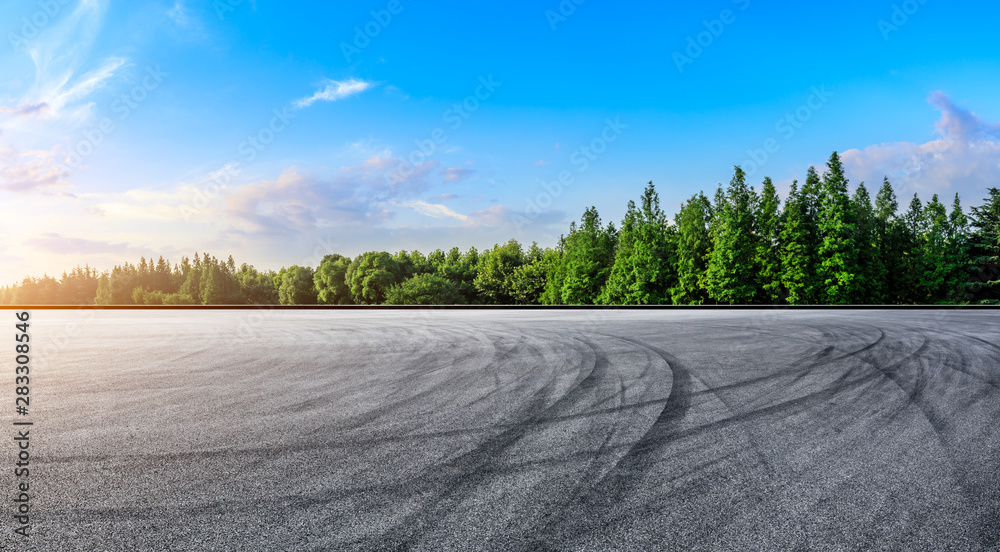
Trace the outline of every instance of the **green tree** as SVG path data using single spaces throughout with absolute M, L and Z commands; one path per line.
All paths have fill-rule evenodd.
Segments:
M 599 301 L 605 304 L 667 304 L 671 302 L 670 289 L 677 285 L 676 258 L 676 230 L 667 224 L 667 220 L 660 206 L 659 197 L 651 181 L 643 192 L 639 209 L 631 200 L 618 236 L 618 246 L 611 272 Z
M 917 301 L 923 303 L 955 303 L 963 300 L 963 285 L 967 278 L 968 255 L 965 240 L 960 234 L 966 222 L 957 193 L 954 200 L 952 212 L 949 216 L 946 208 L 935 194 L 923 209 L 923 232 L 919 237 L 922 272 L 918 275 L 917 290 Z
M 878 255 L 885 269 L 885 275 L 879 290 L 878 302 L 885 304 L 900 304 L 908 302 L 909 292 L 907 285 L 906 265 L 905 261 L 908 249 L 906 228 L 902 220 L 897 216 L 898 202 L 894 191 L 887 176 L 877 195 L 874 210 L 875 237 L 878 249 Z
M 203 274 L 201 278 L 200 292 L 201 292 L 200 298 L 203 305 L 214 305 L 223 304 L 224 294 L 224 286 L 221 271 L 215 263 L 208 263 L 204 268 Z
M 244 263 L 236 273 L 235 277 L 245 302 L 251 304 L 279 304 L 278 288 L 275 284 L 275 275 L 274 271 L 259 272 L 254 267 Z
M 612 223 L 603 228 L 596 207 L 589 207 L 582 216 L 580 226 L 571 225 L 570 233 L 565 239 L 561 261 L 565 265 L 556 273 L 561 276 L 560 297 L 562 304 L 594 304 L 607 280 L 614 262 L 617 233 Z
M 677 285 L 670 290 L 673 304 L 703 304 L 708 298 L 707 293 L 701 285 L 707 267 L 706 260 L 710 250 L 711 239 L 709 230 L 712 214 L 712 205 L 704 193 L 699 193 L 691 198 L 687 203 L 682 204 L 680 212 L 675 216 L 677 227 Z
M 855 241 L 857 248 L 857 262 L 858 270 L 852 303 L 859 304 L 876 304 L 884 301 L 884 288 L 887 272 L 885 264 L 880 252 L 877 218 L 866 187 L 862 181 L 856 190 L 852 200 L 852 208 L 855 214 Z
M 476 276 L 473 283 L 483 301 L 488 304 L 515 304 L 516 302 L 511 284 L 513 276 L 517 268 L 525 264 L 525 257 L 520 243 L 513 239 L 502 245 L 498 244 L 479 255 Z
M 973 230 L 969 238 L 971 249 L 973 273 L 967 288 L 975 301 L 984 304 L 1000 304 L 1000 189 L 993 187 L 988 190 L 989 197 L 985 198 L 982 206 L 972 208 L 970 225 Z
M 385 304 L 394 305 L 447 305 L 466 304 L 465 299 L 456 285 L 443 277 L 435 274 L 420 273 L 389 289 L 386 295 Z
M 816 230 L 809 203 L 808 184 L 800 191 L 797 182 L 793 182 L 782 216 L 783 220 L 780 233 L 780 244 L 782 273 L 781 277 L 782 285 L 787 293 L 786 300 L 791 304 L 816 304 L 816 267 L 818 263 L 816 256 Z M 818 180 L 815 170 L 810 167 L 810 176 Z
M 899 272 L 900 296 L 899 304 L 910 304 L 921 303 L 925 301 L 925 295 L 920 288 L 922 275 L 925 270 L 922 242 L 926 229 L 925 214 L 923 204 L 915 192 L 907 210 L 900 219 L 899 227 L 899 248 L 902 254 Z
M 436 251 L 427 257 L 433 273 L 443 277 L 455 284 L 468 304 L 474 304 L 478 302 L 478 293 L 474 285 L 479 255 L 477 250 L 473 247 L 463 254 L 458 247 L 454 247 L 446 253 L 440 250 Z
M 314 276 L 314 283 L 318 293 L 318 303 L 330 305 L 346 305 L 353 304 L 352 294 L 347 281 L 347 272 L 352 262 L 350 258 L 335 254 L 324 257 Z
M 713 244 L 705 274 L 704 285 L 710 297 L 719 303 L 730 304 L 752 304 L 759 295 L 754 267 L 754 261 L 757 250 L 757 241 L 754 231 L 754 206 L 756 202 L 753 190 L 747 186 L 743 169 L 738 165 L 722 202 L 717 208 L 713 228 Z
M 317 293 L 314 284 L 314 272 L 311 268 L 294 265 L 283 272 L 278 290 L 280 304 L 287 305 L 317 305 Z
M 405 270 L 393 256 L 386 252 L 367 252 L 355 258 L 349 266 L 345 275 L 345 279 L 350 289 L 354 301 L 359 304 L 382 304 L 389 289 L 405 280 Z
M 855 233 L 855 215 L 848 193 L 848 181 L 838 154 L 834 151 L 827 164 L 828 170 L 824 177 L 820 197 L 820 208 L 818 222 L 820 241 L 818 253 L 820 260 L 818 271 L 821 284 L 821 297 L 823 302 L 831 304 L 849 304 L 854 298 L 858 270 L 857 261 L 857 249 Z
M 544 303 L 544 296 L 551 273 L 556 270 L 562 258 L 555 249 L 540 249 L 537 244 L 533 242 L 525 256 L 525 263 L 515 269 L 510 278 L 511 294 L 515 304 L 524 305 Z
M 758 288 L 761 292 L 760 301 L 764 303 L 776 303 L 782 301 L 786 294 L 782 286 L 781 238 L 780 213 L 779 215 L 780 200 L 771 178 L 765 177 L 755 215 L 756 243 L 755 263 L 758 274 Z

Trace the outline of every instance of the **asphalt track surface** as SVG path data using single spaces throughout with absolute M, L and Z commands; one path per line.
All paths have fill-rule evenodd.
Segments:
M 0 546 L 4 550 L 908 550 L 999 550 L 1000 540 L 1000 311 L 428 311 L 33 311 L 32 442 L 33 537 L 14 537 L 8 498 Z M 13 490 L 13 447 L 5 436 L 1 482 L 5 497 Z M 3 397 L 14 397 L 12 385 L 2 384 Z

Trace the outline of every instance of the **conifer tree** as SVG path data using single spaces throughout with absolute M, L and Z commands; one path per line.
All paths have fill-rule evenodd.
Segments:
M 855 241 L 858 253 L 857 260 L 858 269 L 854 295 L 852 302 L 856 304 L 870 304 L 881 303 L 883 299 L 886 274 L 885 264 L 880 254 L 875 210 L 872 205 L 867 189 L 862 181 L 855 191 L 851 204 L 855 214 Z
M 797 181 L 793 181 L 782 215 L 780 242 L 782 270 L 781 279 L 783 288 L 787 293 L 787 301 L 791 304 L 807 304 L 811 302 L 813 277 L 811 273 L 813 266 L 810 259 L 812 237 L 809 232 L 808 215 L 806 203 L 803 193 L 799 190 Z
M 982 206 L 972 208 L 971 226 L 973 230 L 970 241 L 973 268 L 974 272 L 967 288 L 977 302 L 987 304 L 1000 304 L 1000 189 L 993 187 L 988 190 L 989 195 Z
M 606 282 L 614 262 L 616 234 L 614 226 L 602 227 L 600 217 L 595 207 L 591 207 L 585 211 L 578 229 L 572 225 L 570 233 L 566 238 L 562 260 L 564 264 L 562 282 L 560 293 L 562 304 L 594 304 Z
M 702 192 L 691 198 L 687 203 L 682 204 L 680 212 L 676 215 L 677 235 L 677 285 L 670 290 L 673 304 L 702 304 L 708 299 L 708 295 L 701 285 L 706 268 L 706 257 L 708 256 L 711 240 L 709 229 L 712 207 L 708 199 Z
M 904 266 L 906 235 L 904 224 L 897 216 L 898 202 L 894 191 L 888 177 L 885 177 L 882 186 L 877 194 L 874 209 L 874 223 L 878 254 L 885 268 L 885 275 L 881 288 L 880 303 L 895 304 L 901 304 L 907 302 L 907 294 L 904 290 L 905 283 Z
M 818 222 L 820 240 L 818 252 L 819 262 L 818 271 L 821 288 L 821 301 L 830 304 L 848 304 L 854 299 L 858 276 L 857 255 L 857 245 L 855 239 L 855 214 L 848 193 L 848 185 L 843 166 L 838 154 L 834 151 L 827 164 L 828 170 L 824 177 L 821 189 Z
M 780 245 L 780 200 L 771 178 L 765 177 L 755 215 L 755 225 L 757 237 L 755 259 L 755 263 L 758 274 L 758 288 L 761 293 L 758 302 L 767 303 L 777 303 L 786 295 L 782 287 L 782 267 Z
M 754 194 L 745 181 L 745 172 L 738 166 L 721 205 L 717 207 L 714 222 L 713 243 L 705 275 L 705 287 L 710 297 L 719 303 L 734 304 L 744 304 L 753 303 L 758 296 L 757 280 L 754 269 L 754 261 L 757 250 L 756 238 L 754 234 Z
M 919 288 L 924 268 L 922 241 L 925 230 L 924 212 L 923 203 L 915 192 L 906 212 L 902 216 L 900 221 L 899 246 L 902 255 L 900 267 L 900 304 L 916 304 L 924 301 L 923 293 Z
M 631 200 L 619 234 L 617 251 L 612 269 L 601 296 L 601 302 L 607 304 L 670 304 L 669 289 L 676 284 L 676 248 L 674 227 L 668 227 L 666 218 L 660 206 L 659 197 L 651 181 L 644 191 L 639 209 Z

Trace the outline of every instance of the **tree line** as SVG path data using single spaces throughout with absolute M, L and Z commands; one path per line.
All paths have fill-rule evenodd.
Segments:
M 672 222 L 666 217 L 653 184 L 647 186 L 638 203 L 630 201 L 621 225 L 603 224 L 596 207 L 589 207 L 553 248 L 525 247 L 514 239 L 484 251 L 438 250 L 425 255 L 418 251 L 368 252 L 354 258 L 328 254 L 316 268 L 297 266 L 267 271 L 204 254 L 184 257 L 174 265 L 162 258 L 124 264 L 99 274 L 95 269 L 78 267 L 60 277 L 25 278 L 20 284 L 0 289 L 0 304 L 119 305 L 234 304 L 341 305 L 416 304 L 673 305 L 710 304 L 1000 304 L 1000 189 L 991 188 L 984 204 L 965 215 L 957 193 L 949 208 L 935 195 L 925 203 L 916 194 L 902 211 L 889 178 L 884 180 L 873 201 L 863 182 L 851 192 L 839 154 L 833 153 L 822 176 L 811 166 L 802 185 L 795 181 L 783 203 L 770 178 L 765 178 L 758 193 L 738 165 L 728 186 L 719 186 L 711 201 L 702 191 L 684 202 Z

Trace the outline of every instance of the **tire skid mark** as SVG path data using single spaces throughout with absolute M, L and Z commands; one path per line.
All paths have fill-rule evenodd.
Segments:
M 487 467 L 537 426 L 536 422 L 543 419 L 547 413 L 573 401 L 588 380 L 607 370 L 607 359 L 598 356 L 593 363 L 584 363 L 590 368 L 581 370 L 582 378 L 578 376 L 568 391 L 554 402 L 548 403 L 555 378 L 550 381 L 532 397 L 527 410 L 521 412 L 522 416 L 518 423 L 508 426 L 498 434 L 484 440 L 472 449 L 445 463 L 432 466 L 409 478 L 411 485 L 433 493 L 436 486 L 442 488 L 428 504 L 434 515 L 429 515 L 426 508 L 409 515 L 378 537 L 383 540 L 388 536 L 397 546 L 408 548 L 414 545 L 423 532 L 432 528 L 458 508 L 473 491 L 494 475 L 495 470 Z

